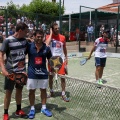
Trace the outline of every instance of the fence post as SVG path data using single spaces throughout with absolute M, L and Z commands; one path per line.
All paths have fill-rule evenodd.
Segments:
M 8 37 L 8 18 L 7 9 L 5 9 L 5 16 L 6 26 L 5 24 L 6 28 L 6 37 Z
M 36 29 L 38 29 L 39 24 L 38 17 L 38 13 L 36 13 Z
M 61 32 L 61 0 L 59 0 L 59 22 L 60 34 Z
M 79 29 L 81 31 L 81 6 L 80 6 L 80 14 L 79 14 Z M 80 44 L 81 38 L 79 39 L 79 52 L 80 52 L 80 46 L 82 45 Z M 80 37 L 82 37 L 80 36 Z
M 98 36 L 97 35 L 97 9 L 95 9 L 95 40 Z

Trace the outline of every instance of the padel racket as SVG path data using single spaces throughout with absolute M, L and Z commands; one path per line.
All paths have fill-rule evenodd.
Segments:
M 63 63 L 63 61 L 61 57 L 59 56 L 54 56 L 50 58 L 49 63 L 50 66 L 52 70 L 55 74 L 55 76 L 54 76 L 56 83 L 57 88 L 58 86 L 57 82 L 58 78 L 57 74 Z
M 84 59 L 80 60 L 80 64 L 81 66 L 85 64 L 86 63 L 88 59 L 86 58 L 82 58 Z
M 12 73 L 7 76 L 8 78 L 16 83 L 21 86 L 26 85 L 27 81 L 27 77 L 28 77 L 26 73 L 24 72 L 20 73 Z M 1 74 L 3 73 L 1 72 L 0 72 Z

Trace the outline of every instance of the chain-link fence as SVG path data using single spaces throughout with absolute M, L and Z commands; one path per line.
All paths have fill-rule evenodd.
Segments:
M 65 76 L 59 76 L 57 88 L 55 83 L 54 85 L 55 97 L 53 98 L 48 98 L 47 100 L 48 108 L 52 110 L 53 116 L 55 119 L 60 120 L 68 120 L 66 119 L 73 120 L 119 120 L 120 118 L 120 103 L 119 105 L 120 99 L 120 89 L 115 88 L 103 85 L 98 85 L 98 84 L 85 81 L 69 77 Z M 65 78 L 66 80 L 66 94 L 68 98 L 69 96 L 70 102 L 64 102 L 61 98 L 61 89 L 60 78 Z M 24 104 L 29 105 L 28 96 L 28 91 L 24 86 L 23 95 L 23 103 L 26 103 Z M 3 91 L 3 87 L 2 89 L 3 83 L 2 76 L 0 76 L 1 80 L 0 91 L 4 92 Z M 38 104 L 40 100 L 36 97 L 36 105 Z M 39 91 L 35 93 L 37 94 L 39 98 Z M 13 99 L 15 95 L 14 91 L 13 90 Z M 40 106 L 35 106 L 38 107 Z M 54 106 L 53 104 L 54 102 Z
M 0 9 L 0 13 L 3 17 L 2 23 L 0 20 L 1 25 L 0 26 L 0 30 L 3 31 L 5 36 L 11 35 L 14 33 L 16 24 L 21 21 L 26 23 L 29 26 L 30 32 L 28 35 L 30 38 L 34 30 L 35 29 L 39 29 L 43 28 L 47 35 L 49 32 L 50 24 L 54 21 L 56 21 L 58 24 L 60 28 L 60 33 L 64 35 L 65 35 L 67 41 L 85 41 L 89 42 L 90 41 L 94 41 L 96 38 L 101 36 L 102 32 L 103 29 L 108 30 L 110 34 L 109 35 L 111 41 L 111 45 L 114 47 L 116 47 L 116 53 L 119 45 L 120 47 L 119 32 L 120 34 L 119 30 L 119 7 L 117 7 L 118 9 L 118 11 L 115 12 L 101 9 L 96 9 L 84 6 L 80 6 L 80 12 L 78 13 L 66 15 L 56 16 L 47 15 L 38 13 L 29 13 L 21 11 L 16 11 L 4 9 Z M 92 35 L 91 33 L 90 29 L 91 31 L 92 29 Z M 111 8 L 112 9 L 115 7 Z

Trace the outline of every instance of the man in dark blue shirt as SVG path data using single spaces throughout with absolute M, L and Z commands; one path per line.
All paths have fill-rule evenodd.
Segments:
M 29 119 L 33 119 L 35 116 L 35 110 L 34 106 L 35 100 L 35 91 L 38 87 L 39 88 L 41 92 L 41 96 L 42 106 L 41 112 L 47 116 L 50 117 L 52 116 L 52 114 L 46 107 L 46 100 L 47 98 L 46 89 L 48 86 L 48 72 L 46 66 L 46 59 L 50 59 L 52 55 L 49 47 L 44 43 L 43 42 L 44 34 L 43 30 L 36 30 L 34 34 L 34 42 L 28 43 L 28 74 L 27 88 L 29 91 L 29 97 L 31 109 L 28 116 L 29 116 Z

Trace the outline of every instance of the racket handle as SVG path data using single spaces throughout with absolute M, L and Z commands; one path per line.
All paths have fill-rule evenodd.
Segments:
M 55 73 L 55 79 L 57 82 L 57 73 Z

